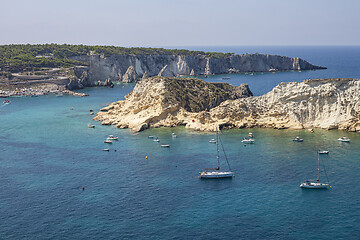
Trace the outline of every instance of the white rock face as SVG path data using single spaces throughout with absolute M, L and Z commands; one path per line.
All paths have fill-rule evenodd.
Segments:
M 123 77 L 123 82 L 129 83 L 132 82 L 136 82 L 138 78 L 138 76 L 136 72 L 134 67 L 132 66 L 130 66 L 125 73 Z
M 94 120 L 102 121 L 103 125 L 115 125 L 120 128 L 130 128 L 134 131 L 139 131 L 151 127 L 184 125 L 193 120 L 192 116 L 196 117 L 198 113 L 212 108 L 219 105 L 222 102 L 228 99 L 235 99 L 241 97 L 246 97 L 253 94 L 249 90 L 247 85 L 236 87 L 226 83 L 208 83 L 202 80 L 198 79 L 155 77 L 142 79 L 135 87 L 134 90 L 125 97 L 125 101 L 114 102 L 97 114 Z
M 278 85 L 271 91 L 263 96 L 240 99 L 225 102 L 210 111 L 207 121 L 215 121 L 220 124 L 229 125 L 235 127 L 260 127 L 283 128 L 293 128 L 297 129 L 310 128 L 341 129 L 353 131 L 360 131 L 359 119 L 360 109 L 359 103 L 360 97 L 360 80 L 348 79 L 323 79 L 321 80 L 306 80 L 300 83 L 283 83 Z
M 220 90 L 209 85 L 204 85 L 200 82 L 191 82 L 180 85 L 174 78 L 169 86 L 169 81 L 147 78 L 149 81 L 141 81 L 127 97 L 125 101 L 115 102 L 98 114 L 93 120 L 101 120 L 105 124 L 113 124 L 122 128 L 131 128 L 135 131 L 140 131 L 149 127 L 184 125 L 189 128 L 204 131 L 213 131 L 218 124 L 220 127 L 233 128 L 254 127 L 306 129 L 314 128 L 335 129 L 354 131 L 360 131 L 360 79 L 324 79 L 306 80 L 300 83 L 281 83 L 268 93 L 257 97 L 229 97 L 229 91 L 218 92 L 225 87 L 223 85 Z M 243 93 L 247 91 L 242 89 Z
M 323 67 L 313 65 L 301 59 L 273 55 L 255 54 L 250 54 L 236 55 L 218 58 L 214 57 L 209 57 L 205 54 L 199 54 L 197 55 L 113 55 L 109 57 L 101 57 L 98 55 L 78 56 L 72 57 L 72 59 L 85 62 L 89 64 L 88 70 L 88 85 L 92 86 L 91 82 L 104 81 L 108 79 L 115 81 L 131 82 L 141 80 L 141 77 L 146 71 L 149 77 L 160 75 L 170 77 L 184 75 L 203 75 L 220 74 L 244 72 L 266 72 L 272 69 L 272 71 L 305 70 L 309 70 L 322 69 Z M 130 73 L 126 74 L 130 67 L 133 68 L 136 75 L 129 76 Z M 136 77 L 135 81 L 133 76 Z M 79 73 L 79 79 L 81 74 Z

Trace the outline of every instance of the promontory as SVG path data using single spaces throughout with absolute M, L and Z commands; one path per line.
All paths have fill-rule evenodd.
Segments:
M 41 45 L 4 45 L 0 46 L 0 90 L 8 91 L 25 89 L 43 84 L 52 84 L 56 89 L 57 86 L 66 87 L 71 90 L 95 86 L 112 86 L 113 81 L 130 82 L 136 82 L 144 78 L 155 76 L 176 77 L 184 75 L 191 76 L 203 75 L 204 76 L 220 74 L 247 72 L 275 72 L 280 71 L 325 69 L 326 67 L 313 65 L 301 58 L 262 54 L 241 54 L 213 52 L 193 51 L 181 49 L 146 48 L 128 48 L 109 46 L 98 46 L 45 44 Z
M 133 91 L 128 94 L 123 101 L 117 101 L 102 109 L 94 119 L 106 125 L 111 124 L 121 128 L 130 128 L 134 131 L 139 131 L 152 127 L 164 126 L 169 127 L 183 125 L 194 130 L 207 131 L 213 131 L 217 125 L 223 128 L 242 128 L 261 127 L 282 129 L 287 128 L 297 129 L 312 128 L 339 129 L 353 131 L 360 131 L 360 79 L 316 79 L 299 82 L 282 83 L 273 88 L 273 90 L 261 96 L 253 96 L 248 86 L 244 84 L 239 87 L 235 87 L 225 83 L 210 83 L 199 79 L 156 77 L 149 77 L 138 82 Z

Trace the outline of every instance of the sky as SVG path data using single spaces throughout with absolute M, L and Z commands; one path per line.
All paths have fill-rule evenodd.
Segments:
M 131 47 L 203 46 L 269 46 L 278 45 L 282 46 L 295 45 L 360 45 L 360 0 L 354 0 L 209 0 L 60 0 L 0 0 L 0 45 L 7 44 L 27 44 L 58 43 L 94 45 L 109 45 Z

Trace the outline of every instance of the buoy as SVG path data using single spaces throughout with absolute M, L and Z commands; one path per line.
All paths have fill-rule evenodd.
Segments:
M 74 165 L 74 162 L 73 163 Z
M 85 189 L 83 186 L 82 188 L 83 192 Z
M 148 159 L 148 156 L 146 156 L 146 159 Z

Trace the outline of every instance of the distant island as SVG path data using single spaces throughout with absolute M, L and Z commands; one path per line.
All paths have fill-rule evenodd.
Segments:
M 204 131 L 214 131 L 217 125 L 221 128 L 246 128 L 261 127 L 279 129 L 302 129 L 311 128 L 338 129 L 352 131 L 360 131 L 360 111 L 358 103 L 360 96 L 360 80 L 343 78 L 337 79 L 320 79 L 306 80 L 299 83 L 293 82 L 280 84 L 271 91 L 261 96 L 254 97 L 246 84 L 236 88 L 226 83 L 209 83 L 199 79 L 193 79 L 158 77 L 151 77 L 138 82 L 133 91 L 126 96 L 126 100 L 115 102 L 104 108 L 97 114 L 94 120 L 101 121 L 105 125 L 114 125 L 120 128 L 129 128 L 135 131 L 141 131 L 148 128 L 164 126 L 169 127 L 182 125 L 195 130 Z
M 94 86 L 112 86 L 112 81 L 131 82 L 137 82 L 143 78 L 155 76 L 164 76 L 169 77 L 207 75 L 252 72 L 272 72 L 281 71 L 326 69 L 326 67 L 312 65 L 301 58 L 262 54 L 246 54 L 238 55 L 231 53 L 192 51 L 180 49 L 146 48 L 129 48 L 109 46 L 98 46 L 45 44 L 41 45 L 28 45 L 0 45 L 0 90 L 7 91 L 11 94 L 19 92 L 19 88 L 26 89 L 22 92 L 27 93 L 30 85 L 36 88 L 45 84 L 61 90 L 65 87 L 71 90 Z

